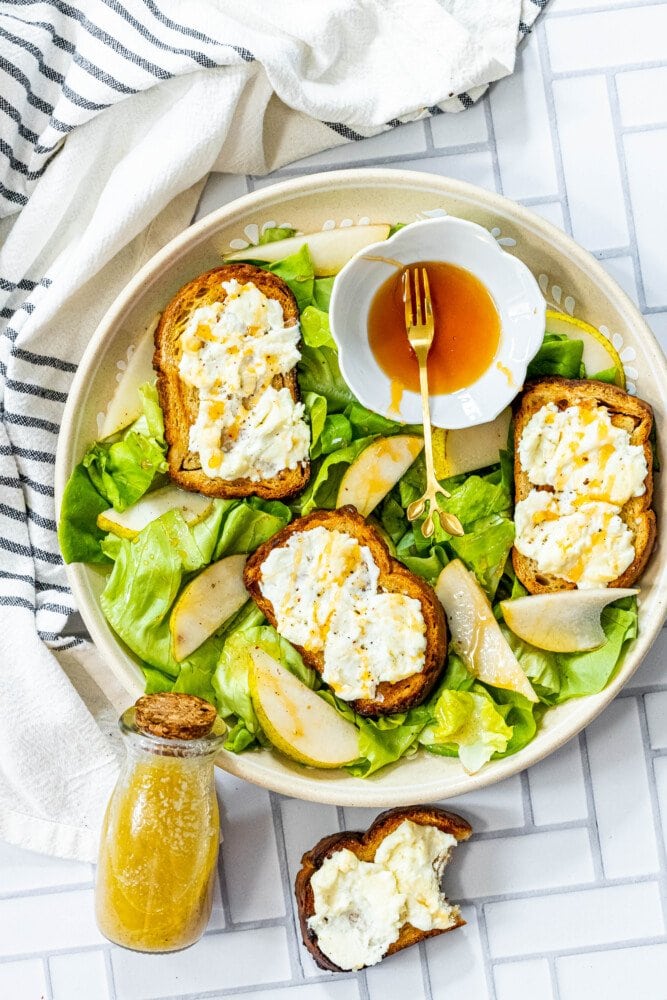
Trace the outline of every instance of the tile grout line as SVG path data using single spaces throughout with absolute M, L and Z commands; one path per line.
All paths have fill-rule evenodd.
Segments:
M 572 237 L 572 224 L 558 125 L 558 121 L 553 90 L 554 74 L 552 69 L 545 25 L 546 18 L 540 18 L 537 23 L 535 33 L 538 45 L 538 51 L 544 86 L 544 91 L 554 159 L 554 164 L 557 178 L 559 198 L 563 214 L 565 232 Z
M 546 956 L 546 957 L 550 978 L 553 997 L 553 1000 L 560 1000 L 560 988 L 557 971 L 556 962 L 553 956 Z
M 644 696 L 640 696 L 637 701 L 640 728 L 642 739 L 649 791 L 658 859 L 659 868 L 657 876 L 661 891 L 664 924 L 667 929 L 667 852 L 662 831 L 660 805 L 658 798 L 657 787 L 650 741 Z
M 657 945 L 667 945 L 667 932 L 659 935 L 636 937 L 638 938 L 603 942 L 596 944 L 591 944 L 574 947 L 548 950 L 542 949 L 530 952 L 518 952 L 494 957 L 494 965 L 513 964 L 527 960 L 542 957 L 555 960 L 568 957 L 581 956 L 608 951 L 621 951 Z
M 284 899 L 286 910 L 286 932 L 290 965 L 293 981 L 301 982 L 306 979 L 302 958 L 302 954 L 296 922 L 287 856 L 287 852 L 279 798 L 275 792 L 269 792 L 270 802 Z
M 492 112 L 489 91 L 481 98 L 483 106 L 487 128 L 487 142 L 491 156 L 496 190 L 498 194 L 503 194 L 503 185 L 497 150 L 497 144 L 495 134 L 495 127 Z M 517 54 L 517 60 L 521 60 L 521 55 Z
M 483 960 L 485 977 L 487 985 L 488 1000 L 496 1000 L 495 978 L 493 968 L 493 961 L 490 950 L 484 903 L 474 905 L 477 917 L 478 929 L 479 937 Z
M 53 996 L 53 990 L 50 966 L 50 958 L 46 955 L 42 960 L 42 965 L 46 987 L 46 994 L 43 1000 L 52 1000 Z
M 579 744 L 588 816 L 588 831 L 596 883 L 601 883 L 605 879 L 598 825 L 590 767 L 586 734 L 586 729 L 579 734 Z
M 640 311 L 644 309 L 647 305 L 642 271 L 639 256 L 639 250 L 625 154 L 625 145 L 623 136 L 621 132 L 621 115 L 617 89 L 615 75 L 611 73 L 606 77 L 608 98 L 614 133 L 621 186 L 624 202 L 626 221 L 630 238 L 631 253 Z

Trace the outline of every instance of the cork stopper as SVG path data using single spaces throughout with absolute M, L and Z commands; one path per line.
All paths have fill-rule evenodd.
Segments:
M 217 714 L 215 707 L 208 702 L 196 696 L 182 693 L 164 692 L 141 696 L 135 704 L 135 720 L 137 728 L 143 733 L 167 739 L 194 740 L 206 736 L 211 730 L 216 720 Z

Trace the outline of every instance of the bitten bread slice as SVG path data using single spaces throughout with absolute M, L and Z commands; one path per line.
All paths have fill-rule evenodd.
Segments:
M 285 469 L 272 478 L 256 481 L 245 479 L 226 480 L 209 476 L 202 470 L 199 455 L 189 451 L 189 432 L 197 417 L 199 404 L 199 392 L 180 378 L 179 369 L 181 354 L 180 338 L 192 313 L 200 307 L 224 302 L 226 293 L 221 283 L 235 279 L 241 284 L 251 282 L 268 297 L 279 302 L 282 307 L 286 326 L 296 325 L 299 317 L 296 301 L 289 288 L 279 277 L 260 268 L 244 264 L 229 264 L 209 271 L 195 278 L 179 290 L 163 312 L 154 336 L 155 346 L 153 365 L 157 373 L 157 387 L 160 404 L 164 414 L 165 436 L 169 446 L 167 454 L 170 478 L 184 489 L 224 498 L 234 498 L 256 495 L 265 499 L 276 499 L 292 496 L 304 488 L 309 478 L 309 462 L 303 462 L 295 470 Z M 295 368 L 285 376 L 276 376 L 272 385 L 277 389 L 288 387 L 295 402 L 300 399 Z
M 433 806 L 397 807 L 380 814 L 366 832 L 342 832 L 324 838 L 302 856 L 302 866 L 296 877 L 295 891 L 302 937 L 305 946 L 321 968 L 331 971 L 344 971 L 323 953 L 318 944 L 317 934 L 309 927 L 309 919 L 315 915 L 315 900 L 311 881 L 314 874 L 326 860 L 339 851 L 348 849 L 363 861 L 372 862 L 382 841 L 407 820 L 419 825 L 432 826 L 452 836 L 459 842 L 469 839 L 473 829 L 462 817 Z M 456 907 L 450 927 L 425 931 L 419 930 L 407 922 L 401 927 L 399 936 L 388 948 L 385 957 L 428 938 L 447 932 L 466 924 Z
M 653 489 L 653 458 L 650 437 L 653 424 L 653 414 L 650 405 L 614 385 L 590 379 L 567 379 L 559 377 L 545 377 L 528 383 L 515 403 L 514 452 L 515 503 L 525 499 L 533 487 L 521 465 L 519 453 L 519 443 L 529 420 L 545 405 L 552 402 L 561 410 L 577 404 L 604 406 L 608 411 L 613 425 L 625 429 L 629 435 L 631 444 L 643 446 L 648 471 L 644 481 L 646 489 L 643 495 L 629 499 L 620 510 L 620 516 L 632 533 L 635 552 L 635 559 L 622 574 L 608 584 L 610 588 L 632 587 L 641 575 L 651 554 L 656 536 L 656 515 L 651 508 Z M 532 594 L 575 589 L 576 584 L 554 575 L 542 573 L 533 560 L 524 556 L 514 547 L 512 553 L 513 566 L 519 580 Z
M 426 628 L 425 664 L 423 670 L 396 682 L 380 682 L 374 699 L 359 699 L 349 702 L 356 712 L 365 716 L 386 715 L 404 711 L 424 701 L 439 677 L 446 656 L 447 634 L 444 612 L 435 592 L 426 581 L 414 574 L 391 556 L 383 539 L 351 505 L 332 510 L 320 510 L 295 520 L 258 548 L 247 561 L 244 573 L 246 587 L 260 609 L 273 626 L 278 627 L 273 605 L 261 594 L 262 565 L 274 548 L 284 546 L 292 535 L 322 526 L 328 529 L 346 533 L 357 539 L 360 545 L 368 547 L 379 569 L 379 587 L 381 591 L 402 593 L 419 601 Z M 310 651 L 296 646 L 307 664 L 322 674 L 324 667 L 323 653 Z

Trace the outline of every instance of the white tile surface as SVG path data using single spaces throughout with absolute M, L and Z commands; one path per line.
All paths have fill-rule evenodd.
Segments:
M 461 812 L 471 824 L 475 832 L 481 832 L 521 828 L 524 824 L 524 811 L 521 778 L 517 775 L 491 786 L 440 802 L 443 808 Z
M 91 865 L 84 863 L 51 858 L 47 856 L 19 849 L 7 844 L 0 842 L 0 896 L 10 895 L 28 890 L 35 890 L 63 886 L 92 883 L 93 869 Z
M 607 80 L 602 76 L 557 80 L 552 87 L 557 117 L 562 159 L 574 239 L 590 250 L 626 246 L 629 240 L 621 178 L 616 152 L 616 142 L 608 97 Z M 597 168 L 600 163 L 604 164 L 603 171 Z
M 645 705 L 649 734 L 650 745 L 655 748 L 667 748 L 667 691 L 645 694 Z
M 551 979 L 551 975 L 547 961 L 542 958 L 528 961 L 497 964 L 494 971 L 494 976 L 496 992 L 496 1000 L 514 1000 L 518 997 L 533 997 L 540 1000 L 553 1000 L 553 993 Z
M 578 1000 L 583 996 L 603 995 L 606 1000 L 626 1000 L 630 996 L 648 1000 L 663 1000 L 665 993 L 665 970 L 667 966 L 667 943 L 633 948 L 623 948 L 586 955 L 579 955 L 560 958 L 556 962 L 556 968 L 561 1000 Z
M 559 750 L 534 766 L 528 772 L 530 792 L 534 822 L 538 825 L 561 823 L 586 819 L 588 814 L 582 762 L 578 739 L 574 738 Z
M 72 1000 L 72 986 L 75 982 L 78 995 L 86 1000 L 108 1000 L 109 994 L 105 956 L 103 951 L 94 950 L 80 953 L 51 956 L 49 960 L 49 968 L 52 990 L 52 1000 Z
M 667 35 L 667 9 L 664 4 L 641 6 L 632 4 L 621 10 L 606 10 L 578 16 L 547 19 L 546 26 L 552 70 L 556 73 L 598 69 L 648 62 L 664 62 L 665 56 L 664 40 Z M 605 7 L 612 6 L 608 4 L 599 4 Z
M 280 916 L 285 913 L 285 902 L 269 795 L 268 791 L 228 777 L 223 784 L 223 843 L 222 856 L 232 921 L 237 922 L 250 921 Z
M 616 80 L 622 124 L 626 126 L 640 126 L 667 122 L 667 65 L 617 74 Z
M 490 152 L 483 151 L 439 156 L 434 158 L 406 160 L 402 166 L 408 169 L 412 169 L 441 175 L 470 182 L 490 190 L 495 190 L 496 186 L 493 167 L 493 159 Z
M 367 970 L 366 979 L 370 1000 L 385 1000 L 393 996 L 418 1000 L 425 998 L 424 985 L 421 957 L 421 952 L 419 948 L 409 948 L 391 957 L 391 960 L 381 963 Z
M 45 972 L 43 962 L 37 959 L 0 963 L 0 996 L 14 1000 L 44 1000 L 47 995 L 47 988 Z
M 584 884 L 593 880 L 594 873 L 588 830 L 580 828 L 536 833 L 525 833 L 518 836 L 485 840 L 472 840 L 457 849 L 445 875 L 445 883 L 449 895 L 454 899 L 460 898 L 473 899 L 501 894 L 505 895 L 532 890 Z
M 0 907 L 0 1000 L 125 1000 L 237 996 L 249 1000 L 425 1000 L 429 981 L 432 1000 L 554 1000 L 550 973 L 556 975 L 559 1000 L 625 999 L 665 1000 L 666 936 L 660 902 L 667 901 L 664 842 L 667 837 L 667 754 L 665 750 L 667 632 L 665 628 L 623 695 L 588 731 L 583 759 L 576 739 L 522 776 L 442 804 L 465 815 L 483 837 L 458 848 L 443 881 L 451 898 L 488 898 L 487 902 L 462 907 L 468 926 L 405 952 L 360 975 L 337 978 L 319 970 L 302 947 L 294 924 L 292 885 L 302 852 L 339 826 L 337 809 L 275 797 L 281 821 L 274 832 L 268 793 L 226 777 L 221 780 L 226 839 L 223 848 L 225 899 L 217 891 L 211 927 L 226 930 L 208 935 L 191 950 L 170 956 L 140 956 L 112 947 L 97 934 L 92 916 L 91 868 L 0 845 Z M 356 144 L 345 144 L 262 179 L 213 174 L 203 194 L 196 217 L 281 177 L 350 165 L 391 165 L 449 175 L 495 190 L 497 175 L 504 191 L 562 229 L 572 226 L 575 238 L 594 250 L 609 274 L 649 312 L 648 321 L 667 350 L 667 272 L 665 268 L 667 125 L 667 4 L 640 0 L 552 0 L 519 57 L 517 75 L 493 88 L 490 96 L 462 115 L 441 115 Z M 343 810 L 347 828 L 366 828 L 380 809 Z M 284 850 L 289 868 L 279 871 Z
M 463 927 L 426 941 L 424 946 L 428 962 L 432 995 L 435 998 L 457 997 L 482 998 L 487 996 L 487 984 L 479 926 L 476 910 L 471 906 L 464 906 L 460 909 L 467 924 Z
M 0 956 L 19 955 L 76 948 L 105 943 L 97 929 L 93 913 L 93 893 L 91 889 L 5 899 L 0 901 Z
M 551 130 L 537 37 L 534 33 L 520 51 L 516 73 L 498 83 L 491 91 L 490 98 L 497 152 L 503 193 L 510 198 L 540 197 L 559 194 Z M 516 114 L 516 107 L 522 107 L 521 116 Z
M 667 306 L 667 292 L 664 263 L 660 258 L 667 226 L 667 191 L 663 182 L 664 172 L 662 168 L 667 160 L 667 128 L 652 131 L 627 134 L 624 139 L 629 184 L 646 305 L 652 307 Z
M 113 950 L 111 959 L 117 996 L 123 1000 L 156 1000 L 163 997 L 172 997 L 180 992 L 191 994 L 273 982 L 282 983 L 291 978 L 287 940 L 284 927 L 269 927 L 258 929 L 207 935 L 191 948 L 166 956 L 141 954 L 118 948 Z
M 441 114 L 430 119 L 430 125 L 434 146 L 438 149 L 445 149 L 449 147 L 485 142 L 488 136 L 484 102 L 480 101 L 464 113 L 452 114 Z
M 491 954 L 497 957 L 508 957 L 584 948 L 662 935 L 665 929 L 661 905 L 659 885 L 655 882 L 642 882 L 533 897 L 528 899 L 486 903 L 484 908 Z
M 622 698 L 613 703 L 587 730 L 587 742 L 603 867 L 607 878 L 627 877 L 652 873 L 659 869 L 658 851 L 655 837 L 648 779 L 637 703 L 634 698 Z M 624 795 L 619 795 L 619 787 L 624 789 Z

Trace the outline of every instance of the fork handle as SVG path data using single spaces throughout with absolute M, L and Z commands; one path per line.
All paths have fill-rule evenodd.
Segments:
M 422 406 L 424 445 L 427 479 L 427 487 L 437 483 L 434 467 L 432 445 L 432 433 L 430 417 L 430 407 L 427 372 L 427 352 L 419 351 L 418 356 L 421 400 Z

